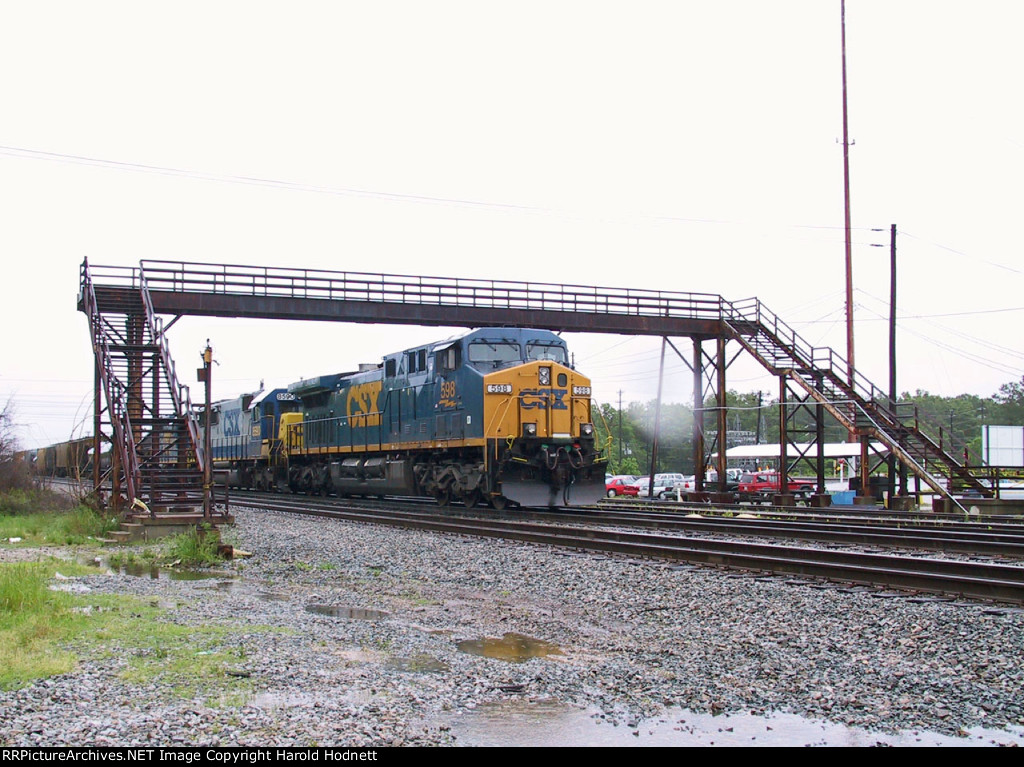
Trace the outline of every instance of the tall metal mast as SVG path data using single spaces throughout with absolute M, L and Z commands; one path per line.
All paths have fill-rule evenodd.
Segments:
M 852 388 L 854 381 L 854 335 L 853 312 L 852 255 L 849 167 L 849 149 L 847 99 L 846 40 L 845 27 L 845 0 L 841 0 L 842 73 L 843 150 L 845 213 L 845 273 L 848 381 Z

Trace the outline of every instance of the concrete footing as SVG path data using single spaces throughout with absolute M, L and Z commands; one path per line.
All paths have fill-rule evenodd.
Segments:
M 200 512 L 189 512 L 146 516 L 133 517 L 121 522 L 121 529 L 110 533 L 110 539 L 118 543 L 126 543 L 153 540 L 173 535 L 178 535 L 202 528 L 204 523 L 210 523 L 213 532 L 219 535 L 219 526 L 233 523 L 233 517 L 229 515 L 218 515 L 208 519 Z
M 1024 499 L 991 499 L 976 498 L 972 499 L 960 499 L 961 504 L 972 514 L 976 513 L 980 516 L 999 515 L 1024 516 Z M 954 505 L 948 504 L 958 511 Z
M 894 496 L 889 501 L 889 510 L 908 511 L 917 510 L 917 502 L 915 496 Z

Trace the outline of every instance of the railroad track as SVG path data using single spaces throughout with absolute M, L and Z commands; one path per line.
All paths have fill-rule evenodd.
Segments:
M 1004 557 L 1024 560 L 1024 526 L 981 526 L 971 523 L 950 523 L 937 527 L 878 521 L 835 522 L 809 519 L 805 520 L 754 516 L 737 517 L 712 514 L 613 513 L 603 512 L 585 520 L 590 524 L 620 525 L 659 530 L 747 537 L 783 538 L 852 546 L 926 550 L 992 557 Z M 580 521 L 579 515 L 554 515 L 543 512 L 538 519 L 556 519 L 568 523 Z
M 830 506 L 818 508 L 807 506 L 776 506 L 768 504 L 739 503 L 729 504 L 712 504 L 695 502 L 653 501 L 644 499 L 622 498 L 615 500 L 606 500 L 592 508 L 659 512 L 673 509 L 678 512 L 750 514 L 778 518 L 800 519 L 805 518 L 814 519 L 867 521 L 872 520 L 942 524 L 949 522 L 980 522 L 1024 525 L 1024 518 L 1020 515 L 977 515 L 960 513 L 924 511 L 901 511 L 869 506 Z
M 1024 565 L 854 551 L 682 535 L 607 529 L 607 521 L 585 520 L 576 514 L 568 525 L 532 520 L 523 515 L 488 516 L 442 513 L 435 507 L 409 505 L 397 508 L 302 497 L 235 495 L 233 505 L 477 537 L 488 537 L 588 551 L 595 551 L 783 575 L 819 578 L 838 582 L 1024 605 Z

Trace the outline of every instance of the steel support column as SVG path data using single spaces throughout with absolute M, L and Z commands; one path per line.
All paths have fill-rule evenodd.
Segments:
M 718 480 L 716 491 L 720 493 L 726 493 L 727 443 L 728 420 L 727 401 L 726 368 L 726 347 L 727 339 L 720 336 L 717 340 L 716 381 L 717 391 L 717 401 L 718 457 L 716 468 Z
M 702 493 L 704 489 L 704 480 L 703 469 L 705 445 L 704 438 L 704 415 L 703 390 L 702 343 L 701 339 L 694 337 L 693 342 L 693 422 L 693 445 L 694 475 L 695 493 Z
M 775 500 L 776 505 L 792 505 L 786 502 L 788 495 L 788 478 L 789 474 L 787 449 L 789 440 L 788 433 L 787 393 L 788 388 L 786 375 L 780 376 L 779 421 L 780 434 L 779 445 L 779 463 L 778 467 L 779 483 L 779 494 Z

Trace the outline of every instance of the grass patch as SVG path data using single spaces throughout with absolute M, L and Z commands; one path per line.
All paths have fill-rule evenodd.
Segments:
M 73 672 L 79 663 L 88 659 L 125 658 L 128 663 L 119 675 L 126 681 L 142 685 L 160 684 L 184 699 L 202 697 L 211 705 L 225 706 L 240 705 L 252 694 L 252 684 L 244 667 L 248 652 L 235 635 L 280 630 L 267 626 L 238 626 L 231 624 L 183 625 L 165 620 L 167 611 L 155 604 L 127 596 L 66 593 L 49 589 L 55 572 L 97 572 L 63 561 L 0 564 L 0 690 L 18 689 L 40 678 Z
M 76 659 L 73 654 L 56 646 L 58 641 L 78 630 L 83 616 L 72 611 L 73 599 L 69 594 L 49 590 L 48 585 L 56 570 L 56 564 L 38 563 L 0 564 L 0 689 L 14 689 L 25 685 L 34 679 L 69 672 L 75 667 Z
M 151 548 L 146 548 L 139 551 L 115 551 L 109 556 L 108 561 L 111 568 L 118 570 L 123 568 L 140 567 L 151 567 L 155 565 L 157 560 L 157 553 Z
M 77 505 L 69 509 L 42 511 L 0 515 L 0 539 L 5 541 L 10 538 L 22 538 L 21 546 L 54 545 L 79 545 L 87 542 L 92 538 L 104 537 L 118 527 L 117 518 L 83 505 Z

